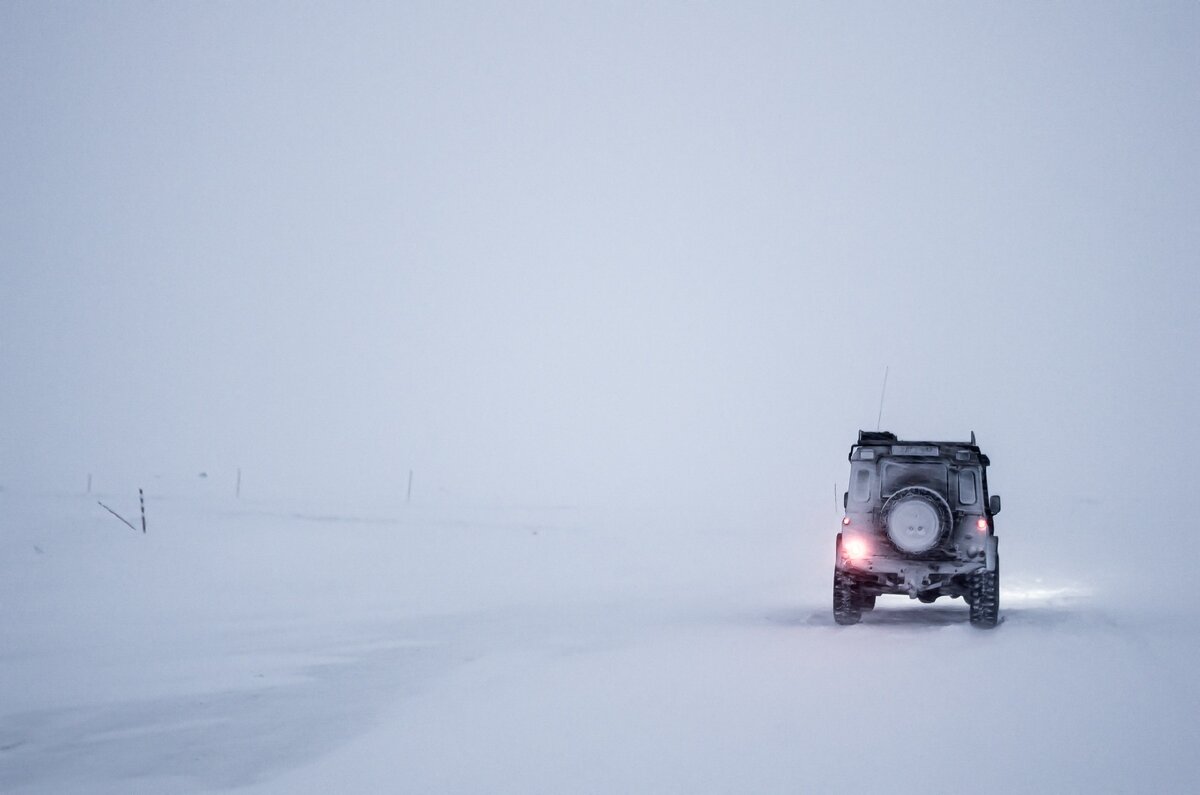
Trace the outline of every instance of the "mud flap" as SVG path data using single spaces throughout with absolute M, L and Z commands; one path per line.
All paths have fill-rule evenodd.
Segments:
M 988 536 L 985 552 L 985 565 L 986 571 L 991 572 L 996 571 L 998 562 L 998 538 L 994 536 Z

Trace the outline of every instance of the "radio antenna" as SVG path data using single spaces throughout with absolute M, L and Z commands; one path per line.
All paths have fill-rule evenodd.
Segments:
M 877 418 L 877 424 L 876 431 L 880 431 L 881 420 L 885 394 L 889 368 L 885 365 L 885 372 L 881 394 L 879 410 Z

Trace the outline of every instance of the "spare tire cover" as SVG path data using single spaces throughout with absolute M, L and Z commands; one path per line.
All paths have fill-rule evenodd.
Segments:
M 949 510 L 939 495 L 927 489 L 912 487 L 898 492 L 890 499 L 887 507 L 886 530 L 889 538 L 899 550 L 910 553 L 920 553 L 932 549 L 940 539 L 949 522 Z

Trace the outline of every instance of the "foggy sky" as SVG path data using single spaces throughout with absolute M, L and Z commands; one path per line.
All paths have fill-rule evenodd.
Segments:
M 189 479 L 202 470 L 227 485 L 242 466 L 248 495 L 398 495 L 413 468 L 418 498 L 519 503 L 755 504 L 827 512 L 856 430 L 875 426 L 884 367 L 891 368 L 882 426 L 914 438 L 980 436 L 1010 516 L 1078 497 L 1130 518 L 1160 494 L 1191 495 L 1194 481 L 1173 458 L 1196 419 L 1200 231 L 1200 11 L 1195 4 L 824 4 L 14 3 L 0 9 L 0 487 L 81 490 L 88 472 L 109 490 Z

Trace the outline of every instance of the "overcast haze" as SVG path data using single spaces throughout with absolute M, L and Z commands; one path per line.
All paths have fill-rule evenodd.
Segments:
M 413 468 L 417 498 L 512 503 L 754 504 L 796 516 L 833 514 L 831 493 L 857 429 L 874 427 L 884 367 L 891 367 L 882 425 L 909 437 L 981 437 L 1014 520 L 1026 506 L 1085 496 L 1132 520 L 1147 489 L 1192 494 L 1192 478 L 1160 457 L 1195 420 L 1200 181 L 1200 11 L 1191 3 L 894 5 L 22 3 L 0 8 L 0 309 L 2 313 L 0 485 L 80 491 L 89 471 L 103 490 L 180 482 L 204 470 L 228 491 L 242 466 L 248 496 L 309 494 L 395 500 Z M 1052 494 L 1067 454 L 1080 484 Z
M 626 3 L 0 2 L 0 791 L 14 795 L 679 792 L 832 793 L 882 781 L 894 793 L 1191 792 L 1197 787 L 1200 631 L 1188 532 L 1196 525 L 1192 449 L 1200 388 L 1200 3 Z M 897 560 L 873 523 L 849 517 L 875 571 L 902 569 L 908 592 L 867 599 L 859 626 L 838 626 L 829 597 L 851 442 L 876 424 L 886 369 L 882 427 L 914 440 L 977 438 L 989 458 L 999 559 L 956 540 L 953 562 Z M 860 603 L 843 591 L 841 621 Z

